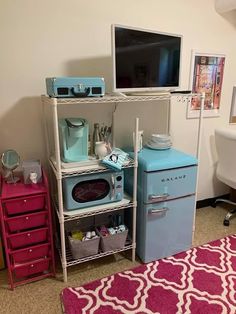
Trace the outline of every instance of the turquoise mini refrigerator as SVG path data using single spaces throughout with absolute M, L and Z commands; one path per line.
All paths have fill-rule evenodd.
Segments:
M 192 241 L 193 226 L 195 207 L 195 196 L 197 172 L 197 159 L 194 157 L 174 149 L 160 150 L 156 150 L 145 148 L 138 153 L 138 184 L 137 227 L 137 253 L 141 260 L 145 263 L 167 257 L 186 250 L 191 247 Z M 126 187 L 129 192 L 132 188 L 132 176 L 126 174 Z

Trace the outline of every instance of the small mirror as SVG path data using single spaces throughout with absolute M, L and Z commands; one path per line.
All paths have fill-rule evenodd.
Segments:
M 7 183 L 15 183 L 19 181 L 19 179 L 18 177 L 14 177 L 13 172 L 20 164 L 20 158 L 18 154 L 15 150 L 7 150 L 3 152 L 1 158 L 2 165 L 5 170 L 9 171 L 10 172 L 6 175 L 7 179 Z

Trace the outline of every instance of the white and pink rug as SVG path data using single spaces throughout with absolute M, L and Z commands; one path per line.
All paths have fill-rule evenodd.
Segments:
M 81 313 L 92 314 L 122 314 L 120 313 L 145 314 L 157 313 L 164 314 L 185 314 L 189 313 L 194 314 L 236 314 L 236 235 L 232 235 L 192 249 L 174 256 L 146 264 L 141 265 L 133 269 L 118 273 L 113 275 L 84 285 L 76 288 L 65 288 L 62 292 L 61 296 L 64 309 L 66 314 L 77 314 Z

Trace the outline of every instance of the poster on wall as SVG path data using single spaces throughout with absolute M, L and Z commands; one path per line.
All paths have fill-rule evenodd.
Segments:
M 225 61 L 225 55 L 221 54 L 202 53 L 194 51 L 192 53 L 192 61 L 190 79 L 190 90 L 194 93 L 200 93 L 205 92 L 205 99 L 203 117 L 214 117 L 219 116 L 220 101 L 222 88 L 223 77 Z M 192 97 L 188 105 L 187 118 L 198 118 L 200 113 L 200 97 Z

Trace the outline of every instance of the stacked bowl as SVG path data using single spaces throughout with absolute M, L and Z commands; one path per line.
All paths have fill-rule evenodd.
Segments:
M 161 150 L 169 149 L 172 145 L 171 139 L 170 135 L 166 134 L 152 134 L 147 143 L 146 142 L 147 147 L 152 149 Z

